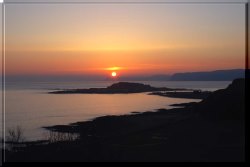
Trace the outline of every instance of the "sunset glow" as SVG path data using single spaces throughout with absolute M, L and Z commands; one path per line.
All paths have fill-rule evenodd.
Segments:
M 129 5 L 117 5 L 115 4 L 105 5 L 24 5 L 6 5 L 6 41 L 5 45 L 6 49 L 6 75 L 100 75 L 105 76 L 110 75 L 110 71 L 122 71 L 123 75 L 143 75 L 172 74 L 178 72 L 198 71 L 237 68 L 244 68 L 244 43 L 245 39 L 244 22 L 244 5 Z
M 117 70 L 115 71 L 120 70 L 123 68 L 119 67 L 111 67 L 109 68 L 105 68 L 105 69 L 110 71 Z

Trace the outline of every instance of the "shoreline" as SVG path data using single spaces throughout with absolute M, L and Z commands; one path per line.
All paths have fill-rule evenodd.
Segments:
M 147 94 L 150 95 L 156 95 L 166 97 L 174 98 L 178 98 L 195 99 L 204 99 L 208 97 L 212 92 L 210 91 L 204 91 L 192 90 L 194 91 L 186 92 L 177 92 L 179 91 L 171 92 L 154 92 Z
M 81 126 L 88 126 L 92 124 L 97 124 L 102 121 L 104 120 L 108 122 L 117 119 L 121 119 L 121 120 L 125 118 L 128 119 L 130 119 L 134 117 L 140 117 L 154 115 L 159 115 L 163 114 L 170 115 L 176 114 L 176 116 L 185 112 L 189 112 L 187 111 L 189 107 L 193 107 L 197 102 L 191 102 L 187 103 L 180 103 L 169 105 L 174 107 L 176 108 L 167 109 L 163 108 L 155 109 L 155 111 L 147 111 L 135 112 L 131 112 L 127 114 L 117 115 L 108 115 L 96 117 L 90 120 L 85 121 L 81 121 L 75 122 L 65 125 L 61 125 L 45 126 L 40 128 L 43 128 L 50 131 L 66 133 L 79 133 L 81 128 L 85 128 Z
M 159 109 L 155 112 L 150 111 L 128 115 L 98 117 L 90 121 L 78 122 L 67 125 L 58 125 L 47 127 L 52 132 L 68 134 L 73 133 L 78 133 L 79 137 L 75 140 L 70 140 L 58 141 L 43 145 L 35 145 L 22 148 L 20 152 L 15 152 L 7 151 L 7 161 L 37 161 L 41 160 L 54 161 L 77 161 L 81 162 L 118 161 L 122 162 L 127 161 L 151 161 L 180 162 L 226 162 L 240 162 L 245 161 L 245 145 L 244 116 L 245 108 L 244 104 L 245 80 L 234 80 L 227 88 L 216 91 L 200 102 L 194 103 L 189 103 L 176 104 L 174 105 L 182 108 L 165 109 Z

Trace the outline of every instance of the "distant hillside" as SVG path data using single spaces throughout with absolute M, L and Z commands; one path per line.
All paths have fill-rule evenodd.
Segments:
M 145 76 L 124 76 L 126 77 L 121 76 L 119 79 L 119 80 L 124 81 L 168 81 L 170 79 L 171 75 L 170 75 L 158 74 L 160 75 Z
M 195 72 L 183 73 L 179 73 L 173 74 L 170 78 L 170 80 L 175 81 L 231 81 L 237 78 L 244 78 L 245 72 L 245 70 L 243 69 L 234 69 L 230 70 L 219 70 L 207 72 Z

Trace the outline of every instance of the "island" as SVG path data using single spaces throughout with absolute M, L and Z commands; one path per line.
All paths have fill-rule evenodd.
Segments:
M 112 85 L 105 88 L 98 88 L 78 89 L 70 89 L 60 90 L 49 92 L 51 94 L 125 94 L 136 93 L 151 92 L 147 95 L 156 95 L 168 97 L 182 98 L 197 99 L 203 99 L 207 97 L 211 92 L 209 91 L 205 91 L 197 90 L 182 88 L 177 88 L 157 87 L 152 87 L 152 86 L 140 83 L 126 82 L 120 82 L 112 84 Z
M 71 89 L 61 90 L 49 92 L 49 93 L 54 94 L 118 94 L 137 93 L 149 92 L 160 91 L 173 91 L 188 90 L 186 89 L 175 89 L 163 87 L 159 87 L 159 88 L 144 84 L 140 83 L 126 82 L 120 82 L 112 84 L 112 85 L 105 88 L 98 88 L 80 89 Z

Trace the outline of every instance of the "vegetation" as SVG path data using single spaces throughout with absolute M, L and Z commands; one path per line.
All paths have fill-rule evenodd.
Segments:
M 7 129 L 7 134 L 6 138 L 7 142 L 12 143 L 18 143 L 23 142 L 25 138 L 24 137 L 23 131 L 24 132 L 21 126 L 17 126 L 12 128 Z
M 53 131 L 49 131 L 47 135 L 45 136 L 46 140 L 50 143 L 54 143 L 63 141 L 67 141 L 69 142 L 77 140 L 79 137 L 79 135 L 78 134 L 70 133 L 64 133 Z
M 18 125 L 18 126 L 10 128 L 7 129 L 6 143 L 8 144 L 8 148 L 12 150 L 15 150 L 17 148 L 16 145 L 21 143 L 24 142 L 25 138 L 24 137 L 24 131 L 21 126 Z

